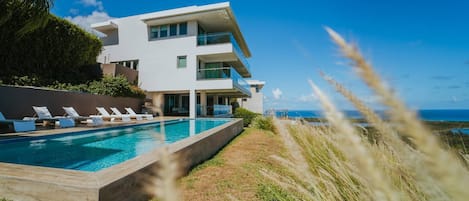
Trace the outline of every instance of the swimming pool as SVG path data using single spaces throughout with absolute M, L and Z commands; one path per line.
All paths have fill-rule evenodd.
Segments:
M 164 143 L 161 139 L 158 134 L 161 133 L 161 127 L 159 123 L 103 129 L 91 131 L 87 131 L 44 137 L 6 141 L 0 142 L 0 162 L 48 167 L 68 169 L 95 172 L 115 165 L 149 152 L 165 144 L 170 144 L 224 124 L 232 120 L 229 119 L 203 119 L 189 120 L 187 119 L 168 122 L 165 123 L 165 138 Z

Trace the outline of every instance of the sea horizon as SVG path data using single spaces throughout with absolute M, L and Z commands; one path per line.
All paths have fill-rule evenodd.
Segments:
M 469 109 L 420 109 L 416 111 L 420 119 L 427 121 L 469 121 Z M 275 111 L 277 117 L 282 117 L 286 115 L 290 118 L 323 118 L 322 110 L 292 110 L 280 109 Z M 355 110 L 340 110 L 349 118 L 358 119 L 363 118 L 359 111 Z M 383 117 L 385 116 L 385 110 L 374 110 Z M 266 111 L 267 114 L 269 111 Z

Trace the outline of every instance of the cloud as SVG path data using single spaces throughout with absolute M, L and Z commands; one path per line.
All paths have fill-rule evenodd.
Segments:
M 431 79 L 438 80 L 443 80 L 441 81 L 450 80 L 454 78 L 454 76 L 436 75 L 438 76 L 432 76 Z
M 275 99 L 277 100 L 281 98 L 282 95 L 282 91 L 278 88 L 277 88 L 273 90 L 272 91 L 274 98 Z
M 90 25 L 97 22 L 101 22 L 106 21 L 112 19 L 106 12 L 97 11 L 93 11 L 90 15 L 86 16 L 77 16 L 73 17 L 69 16 L 65 17 L 65 19 L 71 21 L 71 22 L 80 26 L 86 30 L 88 31 L 92 31 Z
M 78 15 L 79 14 L 79 10 L 74 8 L 73 8 L 69 10 L 69 13 L 72 15 Z
M 102 1 L 92 0 L 80 0 L 81 1 L 79 2 L 85 6 L 90 6 L 97 7 L 99 11 L 105 10 L 104 9 Z
M 317 97 L 313 94 L 309 94 L 311 95 L 301 95 L 298 100 L 301 102 L 313 102 L 317 100 Z

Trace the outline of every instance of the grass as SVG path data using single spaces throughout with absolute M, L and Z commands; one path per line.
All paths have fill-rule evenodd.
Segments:
M 331 29 L 326 29 L 344 56 L 349 59 L 355 72 L 379 99 L 380 103 L 385 107 L 387 116 L 385 121 L 350 91 L 331 77 L 323 75 L 326 80 L 356 108 L 373 127 L 357 129 L 337 108 L 322 91 L 310 80 L 310 84 L 322 106 L 329 126 L 313 126 L 300 121 L 269 119 L 262 119 L 256 127 L 261 128 L 269 128 L 277 133 L 258 129 L 249 128 L 227 146 L 218 155 L 193 170 L 190 174 L 179 181 L 183 194 L 188 200 L 262 200 L 267 201 L 282 200 L 341 200 L 345 201 L 380 200 L 386 201 L 415 200 L 467 200 L 469 193 L 466 188 L 469 184 L 468 158 L 465 136 L 456 135 L 450 140 L 448 131 L 440 124 L 425 124 L 418 119 L 414 111 L 410 110 L 393 92 L 374 71 L 372 67 L 363 57 L 356 46 L 349 43 Z M 431 130 L 439 130 L 438 134 Z
M 265 168 L 280 172 L 287 172 L 285 168 L 271 159 L 272 154 L 285 156 L 286 150 L 283 146 L 282 140 L 279 135 L 272 132 L 253 128 L 246 128 L 239 136 L 232 141 L 221 151 L 211 159 L 205 162 L 192 170 L 188 176 L 182 178 L 179 182 L 183 196 L 188 200 L 272 200 L 268 199 L 271 192 L 278 192 L 275 194 L 282 195 L 286 193 L 283 190 L 271 181 L 265 178 L 260 174 L 260 170 Z
M 466 200 L 469 195 L 469 191 L 464 189 L 469 183 L 469 172 L 467 168 L 467 155 L 456 153 L 441 141 L 441 136 L 436 135 L 422 122 L 417 119 L 415 112 L 407 108 L 402 102 L 374 71 L 372 67 L 363 57 L 356 46 L 349 43 L 331 29 L 327 29 L 332 39 L 338 46 L 344 57 L 348 58 L 357 74 L 379 99 L 382 105 L 386 108 L 387 120 L 385 121 L 350 91 L 332 78 L 322 75 L 338 92 L 348 99 L 373 127 L 375 133 L 372 137 L 362 134 L 370 130 L 359 131 L 352 125 L 321 90 L 311 81 L 311 86 L 323 107 L 324 112 L 330 126 L 312 126 L 298 122 L 294 125 L 277 120 L 275 124 L 283 137 L 290 154 L 286 157 L 280 157 L 276 159 L 294 175 L 290 176 L 274 171 L 264 171 L 263 175 L 275 183 L 291 196 L 301 195 L 294 199 L 316 200 Z

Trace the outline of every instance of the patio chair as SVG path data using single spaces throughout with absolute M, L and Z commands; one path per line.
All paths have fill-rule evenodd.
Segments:
M 124 114 L 121 113 L 118 109 L 114 107 L 110 107 L 111 110 L 113 115 L 123 116 Z M 143 119 L 142 116 L 140 116 L 125 114 L 131 117 L 129 118 L 131 118 L 135 119 L 139 121 Z
M 42 122 L 44 126 L 48 126 L 51 125 L 55 126 L 57 121 L 60 128 L 64 128 L 73 127 L 75 126 L 75 121 L 71 118 L 69 118 L 62 116 L 53 117 L 47 108 L 48 107 L 41 107 L 33 106 L 33 110 L 34 110 L 37 116 L 37 118 L 31 118 L 36 120 L 37 121 Z
M 12 130 L 16 132 L 21 132 L 32 131 L 36 130 L 36 128 L 34 120 L 18 120 L 6 119 L 2 113 L 0 111 L 0 124 L 5 124 L 8 126 L 9 130 Z
M 117 120 L 116 119 L 124 121 L 122 122 L 127 122 L 131 121 L 130 115 L 113 115 L 109 114 L 105 108 L 103 107 L 96 107 L 96 108 L 98 111 L 99 115 L 91 115 L 92 117 L 95 116 L 100 116 L 104 119 L 108 119 L 111 121 Z
M 72 107 L 61 107 L 63 108 L 65 112 L 67 117 L 69 117 L 73 119 L 77 122 L 79 123 L 86 122 L 86 124 L 91 124 L 94 126 L 104 125 L 103 124 L 103 118 L 99 116 L 95 116 L 93 117 L 89 116 L 89 117 L 79 115 L 77 111 Z
M 129 107 L 125 108 L 125 109 L 129 115 L 130 114 L 132 116 L 140 116 L 146 119 L 147 120 L 151 120 L 153 119 L 153 115 L 149 114 L 139 114 L 135 113 L 135 112 L 132 108 Z

